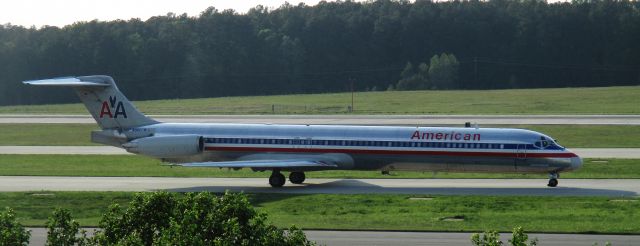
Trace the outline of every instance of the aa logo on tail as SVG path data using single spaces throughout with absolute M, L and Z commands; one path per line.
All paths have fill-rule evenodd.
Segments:
M 101 112 L 99 117 L 102 118 L 106 115 L 110 118 L 117 118 L 120 114 L 123 118 L 127 118 L 126 112 L 124 107 L 122 101 L 117 101 L 116 97 L 114 96 L 110 96 L 108 101 L 104 101 L 102 104 Z M 112 110 L 114 110 L 113 113 L 112 115 Z

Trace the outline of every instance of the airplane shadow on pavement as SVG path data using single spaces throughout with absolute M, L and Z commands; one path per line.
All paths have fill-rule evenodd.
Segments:
M 201 186 L 170 189 L 166 189 L 166 191 L 177 192 L 196 192 L 200 191 L 219 192 L 231 191 L 235 192 L 256 193 L 279 193 L 302 194 L 418 194 L 441 195 L 476 195 L 499 196 L 596 196 L 629 197 L 638 196 L 638 193 L 632 191 L 609 189 L 602 189 L 571 187 L 560 187 L 550 188 L 542 185 L 538 188 L 526 188 L 512 187 L 500 188 L 456 187 L 385 187 L 372 184 L 358 180 L 343 179 L 334 181 L 322 183 L 308 183 L 297 185 L 288 183 L 284 186 L 279 188 L 272 188 L 266 181 L 264 187 L 248 186 Z

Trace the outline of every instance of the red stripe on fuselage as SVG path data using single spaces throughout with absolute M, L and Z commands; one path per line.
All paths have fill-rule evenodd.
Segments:
M 210 151 L 232 151 L 255 152 L 279 152 L 302 153 L 335 153 L 358 154 L 380 154 L 403 155 L 426 155 L 449 156 L 467 156 L 490 157 L 510 157 L 515 158 L 519 156 L 530 158 L 563 158 L 578 157 L 573 153 L 569 152 L 555 153 L 531 153 L 521 154 L 505 152 L 478 152 L 446 151 L 420 151 L 398 150 L 385 150 L 363 149 L 321 149 L 299 148 L 284 148 L 262 147 L 233 147 L 209 146 L 204 149 Z

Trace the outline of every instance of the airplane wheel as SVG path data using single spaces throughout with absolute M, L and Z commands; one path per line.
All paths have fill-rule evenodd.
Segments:
M 291 183 L 298 184 L 302 184 L 305 180 L 306 177 L 305 176 L 304 172 L 291 172 L 289 176 L 289 179 Z
M 558 184 L 558 180 L 554 178 L 553 178 L 549 180 L 548 186 L 551 187 L 556 187 Z
M 273 172 L 269 179 L 269 184 L 273 187 L 282 187 L 285 183 L 286 179 L 285 179 L 284 175 L 279 172 Z

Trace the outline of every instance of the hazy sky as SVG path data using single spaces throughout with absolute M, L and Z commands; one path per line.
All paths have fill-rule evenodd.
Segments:
M 40 27 L 44 25 L 57 26 L 63 26 L 78 21 L 89 21 L 94 19 L 107 20 L 139 18 L 145 20 L 152 16 L 164 15 L 170 12 L 178 14 L 186 13 L 190 16 L 196 16 L 208 7 L 213 6 L 220 10 L 233 9 L 239 12 L 245 12 L 258 4 L 272 8 L 276 8 L 286 2 L 285 0 L 1 0 L 0 5 L 0 24 L 10 23 L 15 25 L 32 26 Z M 297 5 L 300 1 L 310 5 L 316 5 L 320 0 L 289 0 L 290 4 Z

